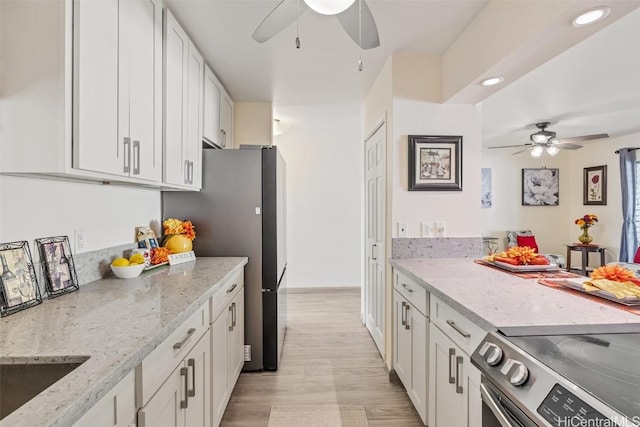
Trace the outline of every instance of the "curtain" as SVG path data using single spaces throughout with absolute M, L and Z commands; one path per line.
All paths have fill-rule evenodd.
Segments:
M 638 239 L 635 222 L 636 210 L 636 161 L 635 148 L 625 148 L 619 150 L 622 197 L 622 207 L 623 219 L 619 261 L 624 262 L 632 262 L 635 253 L 638 247 Z

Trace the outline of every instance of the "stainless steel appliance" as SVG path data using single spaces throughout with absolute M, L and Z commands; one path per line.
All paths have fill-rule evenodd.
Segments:
M 506 328 L 496 333 L 489 333 L 472 355 L 472 363 L 481 371 L 482 421 L 482 427 L 527 427 L 542 426 L 546 427 L 613 426 L 635 427 L 640 426 L 640 323 L 631 325 L 571 326 L 528 328 Z
M 201 192 L 164 192 L 162 199 L 163 218 L 173 217 L 185 220 L 192 220 L 198 237 L 194 240 L 194 250 L 197 256 L 248 256 L 249 261 L 245 269 L 245 345 L 250 345 L 251 360 L 245 362 L 244 370 L 277 370 L 286 331 L 286 302 L 283 290 L 286 282 L 286 163 L 276 147 L 245 146 L 232 150 L 204 149 L 202 159 L 203 187 Z

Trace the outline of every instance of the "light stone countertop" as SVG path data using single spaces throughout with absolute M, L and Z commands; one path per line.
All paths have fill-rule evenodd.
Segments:
M 523 279 L 508 273 L 474 263 L 473 259 L 449 258 L 418 258 L 416 259 L 392 259 L 388 262 L 410 278 L 457 311 L 487 331 L 491 331 L 502 327 L 531 326 L 582 325 L 628 323 L 640 323 L 640 316 L 566 292 L 539 284 L 536 279 Z
M 42 304 L 4 318 L 0 319 L 0 361 L 20 362 L 43 358 L 62 359 L 67 356 L 89 356 L 88 360 L 69 374 L 1 421 L 0 427 L 70 426 L 77 420 L 205 302 L 225 281 L 244 268 L 248 258 L 199 258 L 194 262 L 150 270 L 133 279 L 120 280 L 114 277 L 97 281 L 80 287 L 79 291 L 50 300 L 45 300 Z

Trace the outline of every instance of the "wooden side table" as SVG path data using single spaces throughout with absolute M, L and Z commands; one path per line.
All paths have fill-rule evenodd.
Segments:
M 571 255 L 572 251 L 576 251 L 581 252 L 582 259 L 581 266 L 581 272 L 583 276 L 586 276 L 586 270 L 589 265 L 589 253 L 594 252 L 600 252 L 600 266 L 603 266 L 605 263 L 605 248 L 597 245 L 573 244 L 567 244 L 567 257 L 566 255 L 567 261 L 566 270 L 570 272 L 571 266 Z

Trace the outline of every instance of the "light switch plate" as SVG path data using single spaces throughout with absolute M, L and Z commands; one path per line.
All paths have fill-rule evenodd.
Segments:
M 408 237 L 408 226 L 406 222 L 398 222 L 398 237 Z
M 431 223 L 424 222 L 421 226 L 422 232 L 422 237 L 432 237 L 431 227 Z

